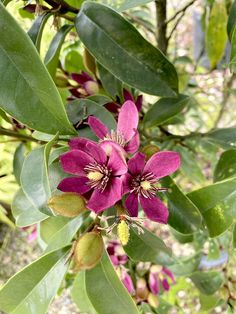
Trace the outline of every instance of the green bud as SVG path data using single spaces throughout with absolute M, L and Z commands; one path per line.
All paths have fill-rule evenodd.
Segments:
M 56 73 L 55 80 L 55 82 L 57 86 L 62 88 L 64 87 L 68 87 L 69 85 L 68 79 L 67 77 L 62 71 L 58 70 Z
M 48 202 L 48 206 L 56 213 L 63 216 L 68 217 L 76 217 L 87 209 L 85 199 L 80 195 L 76 193 L 65 193 L 53 196 Z
M 159 304 L 158 298 L 157 295 L 152 294 L 154 293 L 149 293 L 147 299 L 148 302 L 152 307 L 157 308 Z
M 159 147 L 155 145 L 149 144 L 151 145 L 148 145 L 144 147 L 143 147 L 142 151 L 147 157 L 147 159 L 149 159 L 156 153 L 160 151 Z
M 84 50 L 83 61 L 85 66 L 89 71 L 95 75 L 96 75 L 96 63 L 94 58 L 86 48 Z
M 102 237 L 100 233 L 93 231 L 88 233 L 87 233 L 80 237 L 75 247 L 74 254 L 74 259 L 76 267 L 76 270 L 81 270 L 90 269 L 94 267 L 100 260 L 102 256 L 104 248 L 104 245 Z

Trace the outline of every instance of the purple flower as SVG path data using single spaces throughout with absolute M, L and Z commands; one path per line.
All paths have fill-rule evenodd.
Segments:
M 140 203 L 144 211 L 149 219 L 161 223 L 167 223 L 168 217 L 168 209 L 156 195 L 156 192 L 163 190 L 162 188 L 157 188 L 156 184 L 160 178 L 164 177 L 176 171 L 180 166 L 180 157 L 177 152 L 167 151 L 155 153 L 145 164 L 145 155 L 139 152 L 134 155 L 128 162 L 128 172 L 124 177 L 124 194 L 130 191 L 130 193 L 125 202 L 126 207 L 130 215 L 134 217 L 138 217 L 138 203 Z
M 141 95 L 138 96 L 136 100 L 136 102 L 133 96 L 128 90 L 124 89 L 123 92 L 124 97 L 125 101 L 132 100 L 130 101 L 134 102 L 137 108 L 138 112 L 140 112 L 142 108 L 143 98 L 143 96 Z
M 100 144 L 105 150 L 109 154 L 111 147 L 115 147 L 115 148 L 120 150 L 124 153 L 133 153 L 137 151 L 139 146 L 139 135 L 137 129 L 139 116 L 138 118 L 138 112 L 135 104 L 131 101 L 126 101 L 122 106 L 119 113 L 118 118 L 117 130 L 109 132 L 108 128 L 97 118 L 93 116 L 89 116 L 88 123 L 90 127 L 100 140 Z
M 125 174 L 127 171 L 127 166 L 124 158 L 122 154 L 113 147 L 109 158 L 103 149 L 97 144 L 90 140 L 77 138 L 76 142 L 72 142 L 71 146 L 77 145 L 77 148 L 83 148 L 83 151 L 78 149 L 73 149 L 60 156 L 60 160 L 64 171 L 70 174 L 76 175 L 77 176 L 63 179 L 58 186 L 58 189 L 65 192 L 75 192 L 83 195 L 85 192 L 88 199 L 87 207 L 96 213 L 98 213 L 114 205 L 117 201 L 121 199 L 122 191 L 122 180 L 120 176 Z
M 27 239 L 28 243 L 30 243 L 37 239 L 37 225 L 33 225 L 31 226 L 23 227 L 22 230 L 27 231 L 28 231 L 28 234 Z
M 132 280 L 130 276 L 125 269 L 122 269 L 121 274 L 121 280 L 124 285 L 130 294 L 134 294 L 135 288 L 134 290 L 134 286 Z
M 156 295 L 157 294 L 159 294 L 160 290 L 160 285 L 161 285 L 164 291 L 169 291 L 170 286 L 169 281 L 170 278 L 171 283 L 175 283 L 175 281 L 173 273 L 168 269 L 167 268 L 156 265 L 155 265 L 151 267 L 151 270 L 149 274 L 149 287 L 152 293 Z
M 114 266 L 118 266 L 126 264 L 126 263 L 128 260 L 128 258 L 126 254 L 125 255 L 123 249 L 121 246 L 118 241 L 110 241 L 107 248 L 107 251 Z
M 82 74 L 74 73 L 71 74 L 71 78 L 78 83 L 80 87 L 79 88 L 75 87 L 71 88 L 70 91 L 73 96 L 77 98 L 81 98 L 87 96 L 93 95 L 98 93 L 99 89 L 98 84 L 92 77 L 85 72 L 83 70 Z

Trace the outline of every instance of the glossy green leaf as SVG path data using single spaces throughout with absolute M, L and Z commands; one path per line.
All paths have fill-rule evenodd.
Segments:
M 180 233 L 174 229 L 172 228 L 171 227 L 171 232 L 175 238 L 176 238 L 178 242 L 182 244 L 189 243 L 193 242 L 194 240 L 194 235 L 192 234 L 186 234 L 188 235 Z
M 59 288 L 62 280 L 67 270 L 68 266 L 66 259 L 68 255 L 68 247 L 60 250 L 55 251 L 43 256 L 25 268 L 10 279 L 0 291 L 0 309 L 8 313 L 21 314 L 30 314 L 34 313 L 41 314 L 45 313 L 49 304 Z
M 78 99 L 80 100 L 75 100 L 69 103 L 67 107 L 67 110 L 68 116 L 73 125 L 77 124 L 81 121 L 87 118 L 89 115 L 93 115 L 98 118 L 104 123 L 105 123 L 108 128 L 114 130 L 116 127 L 116 122 L 113 116 L 107 109 L 100 105 L 99 105 L 93 101 L 86 99 Z M 92 131 L 88 128 L 84 129 L 80 129 L 78 134 L 82 137 L 83 136 L 89 137 L 93 136 L 93 135 Z
M 77 232 L 82 225 L 84 221 L 84 219 L 89 215 L 88 211 L 85 215 L 85 213 L 80 215 L 79 216 L 72 219 L 69 219 L 66 224 L 65 224 L 55 233 L 53 235 L 48 243 L 48 245 L 45 251 L 45 252 L 49 252 L 63 247 L 69 244 L 71 244 L 70 243 Z M 52 219 L 55 217 L 51 217 L 48 219 Z
M 122 90 L 122 82 L 113 75 L 106 69 L 101 65 L 102 64 L 97 63 L 97 67 L 99 74 L 100 79 L 103 87 L 108 94 L 109 95 L 113 97 L 113 99 L 116 99 L 116 97 L 122 95 L 123 91 Z
M 148 126 L 155 126 L 160 125 L 165 123 L 171 118 L 175 116 L 183 110 L 187 105 L 189 101 L 189 97 L 185 95 L 181 95 L 177 98 L 162 98 L 157 101 L 154 105 L 152 105 L 145 115 L 144 120 L 144 121 L 147 125 Z
M 236 247 L 236 226 L 235 224 L 233 231 L 233 245 L 235 249 Z
M 120 15 L 111 9 L 103 5 L 91 2 L 85 2 L 82 7 L 76 19 L 76 28 L 81 40 L 98 61 L 116 77 L 129 85 L 149 94 L 163 96 L 175 96 L 178 91 L 178 80 L 176 71 L 174 67 L 159 50 L 146 41 L 131 24 Z
M 83 64 L 83 58 L 79 53 L 79 52 L 75 50 L 71 50 L 65 55 L 63 64 L 63 68 L 70 73 L 74 72 L 77 73 L 84 69 L 85 72 L 85 68 Z
M 21 185 L 24 192 L 34 206 L 42 212 L 48 215 L 52 215 L 51 210 L 48 208 L 47 203 L 51 195 L 51 193 L 48 175 L 48 161 L 49 155 L 51 148 L 57 141 L 57 137 L 56 137 L 49 142 L 45 145 L 35 149 L 29 153 L 26 157 L 22 168 L 20 180 L 21 180 Z
M 197 270 L 201 260 L 202 254 L 201 252 L 190 257 L 180 258 L 177 261 L 177 262 L 167 267 L 177 276 L 188 276 L 193 273 Z
M 46 245 L 47 244 L 48 244 L 57 232 L 58 232 L 67 224 L 71 221 L 71 219 L 66 217 L 59 216 L 55 216 L 53 217 L 49 217 L 40 223 L 39 232 L 40 237 Z
M 232 148 L 236 146 L 236 128 L 232 127 L 233 128 L 224 128 L 216 129 L 206 134 L 206 138 L 211 141 L 211 142 L 221 146 L 224 148 L 228 149 Z
M 231 37 L 235 27 L 236 23 L 236 1 L 234 1 L 230 9 L 229 18 L 228 16 L 227 31 L 229 40 L 231 40 Z
M 137 261 L 157 263 L 157 264 L 164 265 L 172 264 L 173 262 L 171 249 L 167 247 L 163 241 L 158 237 L 154 234 L 144 228 L 144 233 L 139 235 L 137 230 L 133 228 L 130 228 L 130 238 L 128 244 L 124 248 L 126 253 L 132 260 Z
M 213 271 L 209 272 L 202 272 L 198 271 L 200 272 L 196 272 L 190 276 L 191 279 L 195 285 L 203 294 L 210 295 L 216 292 L 220 287 L 223 283 L 223 274 L 220 272 Z
M 9 227 L 14 228 L 15 228 L 15 226 L 13 222 L 7 217 L 7 213 L 4 207 L 0 205 L 0 223 L 4 223 L 8 225 Z
M 227 15 L 225 1 L 223 0 L 216 0 L 213 4 L 210 14 L 207 28 L 206 33 L 206 48 L 207 54 L 210 60 L 211 68 L 214 69 L 222 57 L 224 52 L 227 40 L 227 34 L 226 30 L 227 22 Z
M 235 220 L 236 214 L 236 178 L 232 178 L 202 188 L 194 191 L 188 194 L 188 196 L 192 201 L 199 209 L 203 217 L 203 219 L 208 229 L 210 236 L 214 237 L 219 235 L 229 228 Z
M 73 27 L 73 25 L 63 25 L 59 31 L 56 34 L 51 42 L 44 60 L 44 62 L 49 72 L 54 79 L 56 72 L 56 70 L 58 65 L 61 48 L 66 36 Z
M 72 299 L 80 310 L 81 311 L 85 313 L 94 314 L 96 314 L 97 313 L 94 308 L 87 294 L 85 282 L 85 271 L 80 271 L 75 278 L 74 281 L 71 292 Z
M 98 94 L 96 95 L 88 96 L 87 99 L 88 99 L 95 102 L 100 105 L 104 105 L 113 101 L 112 100 L 110 97 L 103 95 Z
M 105 251 L 101 260 L 93 269 L 87 270 L 85 275 L 85 279 L 87 294 L 93 306 L 98 313 L 107 314 L 117 314 L 124 313 L 135 314 L 139 314 L 138 310 L 135 304 L 130 295 L 119 279 L 106 252 Z
M 15 196 L 14 196 L 12 204 L 12 213 L 16 221 L 16 225 L 19 227 L 23 227 L 31 225 L 41 221 L 47 218 L 48 216 L 39 211 L 30 201 L 26 196 L 23 191 L 22 189 L 19 189 Z
M 166 177 L 161 180 L 162 186 L 168 188 L 168 191 L 164 193 L 168 200 L 168 204 L 169 214 L 168 223 L 171 227 L 184 234 L 191 234 L 199 230 L 201 223 L 201 217 L 200 213 L 198 209 L 195 205 L 181 190 L 175 183 L 171 177 Z
M 43 30 L 46 23 L 49 18 L 52 14 L 51 12 L 44 12 L 36 18 L 33 24 L 30 29 L 29 28 L 28 34 L 35 46 L 38 51 L 40 51 L 41 42 Z
M 231 177 L 236 176 L 236 150 L 227 150 L 229 151 L 225 151 L 221 156 L 215 168 L 214 173 L 214 180 L 215 182 L 224 180 Z
M 17 183 L 20 184 L 20 176 L 23 164 L 25 157 L 25 153 L 26 151 L 24 143 L 20 144 L 19 145 L 16 149 L 14 156 L 13 163 L 13 170 Z
M 41 61 L 39 56 L 31 40 L 20 27 L 13 18 L 6 10 L 2 4 L 0 3 L 0 35 L 0 72 L 4 74 L 0 86 L 0 107 L 19 121 L 34 129 L 52 134 L 59 132 L 62 134 L 74 134 L 74 130 L 68 120 L 59 94 L 53 82 Z
M 129 9 L 135 7 L 146 4 L 152 1 L 150 0 L 128 0 L 130 1 L 124 0 L 98 0 L 98 2 L 102 3 L 111 7 L 117 11 L 119 11 L 121 12 Z

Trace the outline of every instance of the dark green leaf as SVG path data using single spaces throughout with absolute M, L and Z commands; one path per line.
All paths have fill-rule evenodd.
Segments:
M 227 150 L 229 151 L 225 151 L 221 156 L 215 168 L 214 173 L 214 180 L 215 182 L 224 180 L 231 177 L 236 176 L 236 150 Z
M 122 82 L 113 75 L 106 69 L 101 65 L 102 64 L 97 63 L 97 67 L 99 74 L 103 87 L 108 94 L 109 95 L 113 97 L 115 100 L 118 95 L 120 97 L 122 94 Z
M 38 51 L 40 51 L 41 41 L 43 30 L 46 23 L 48 19 L 52 14 L 51 12 L 45 12 L 43 13 L 37 17 L 30 29 L 29 28 L 28 34 L 35 46 Z
M 165 194 L 168 200 L 169 217 L 168 222 L 172 227 L 181 233 L 186 234 L 191 234 L 199 230 L 201 223 L 201 216 L 198 209 L 192 201 L 185 195 L 183 193 L 180 189 L 170 177 L 166 177 L 161 180 L 162 186 L 168 188 L 168 190 Z
M 169 120 L 171 118 L 175 116 L 183 110 L 187 105 L 189 101 L 189 97 L 184 95 L 181 95 L 177 98 L 162 98 L 157 101 L 154 105 L 152 105 L 145 115 L 144 120 L 145 123 L 149 126 L 155 126 L 163 124 Z
M 62 134 L 74 134 L 74 130 L 68 120 L 59 94 L 51 78 L 43 65 L 37 52 L 32 42 L 12 17 L 6 10 L 2 4 L 0 3 L 0 35 L 0 72 L 4 74 L 0 86 L 0 106 L 8 113 L 21 122 L 34 129 L 52 134 L 54 134 L 59 131 Z
M 104 105 L 108 103 L 112 102 L 112 99 L 107 96 L 98 94 L 97 95 L 93 95 L 86 98 L 88 99 L 95 102 L 100 105 Z
M 47 206 L 47 202 L 51 195 L 51 193 L 48 176 L 48 161 L 49 155 L 51 148 L 55 143 L 58 137 L 55 137 L 52 141 L 45 145 L 35 149 L 29 153 L 26 157 L 22 168 L 20 180 L 21 180 L 21 185 L 24 192 L 29 199 L 35 207 L 45 214 L 52 215 L 51 212 Z
M 71 293 L 72 299 L 76 304 L 77 306 L 82 312 L 91 314 L 95 314 L 97 313 L 94 308 L 91 302 L 88 297 L 85 284 L 85 271 L 80 271 L 76 277 L 75 278 L 72 288 Z
M 124 248 L 125 251 L 130 258 L 135 261 L 150 262 L 159 264 L 164 265 L 172 264 L 173 260 L 171 256 L 171 249 L 169 249 L 161 239 L 146 229 L 144 229 L 144 234 L 138 234 L 138 231 L 133 228 L 130 228 L 130 238 L 128 244 Z
M 190 276 L 191 279 L 195 285 L 200 291 L 202 293 L 208 295 L 210 295 L 217 291 L 223 283 L 223 274 L 220 272 L 213 271 L 211 272 L 196 272 Z
M 47 308 L 52 299 L 55 295 L 67 270 L 68 266 L 66 260 L 68 253 L 68 248 L 63 248 L 65 249 L 55 251 L 43 256 L 25 268 L 10 279 L 5 285 L 0 292 L 0 309 L 8 313 L 23 314 L 33 314 L 31 313 L 44 314 L 47 310 Z
M 230 128 L 224 128 L 216 129 L 206 134 L 206 138 L 212 142 L 221 146 L 224 148 L 228 149 L 232 148 L 236 146 L 236 128 L 232 128 L 234 127 Z
M 101 260 L 93 269 L 86 271 L 85 279 L 87 294 L 93 306 L 98 313 L 107 314 L 119 314 L 124 313 L 135 314 L 139 314 L 138 310 L 134 302 L 126 289 L 123 285 L 118 277 L 106 252 L 104 252 Z
M 210 236 L 214 237 L 219 235 L 229 228 L 234 221 L 236 216 L 236 179 L 232 178 L 227 180 L 216 183 L 202 188 L 194 191 L 188 194 L 188 196 L 192 201 L 199 209 L 202 215 L 208 229 Z
M 224 0 L 218 0 L 214 2 L 210 14 L 207 28 L 206 33 L 206 49 L 208 56 L 210 60 L 211 68 L 214 69 L 222 57 L 224 52 L 227 40 L 227 34 L 226 30 L 227 20 L 227 15 L 226 8 Z
M 21 188 L 16 194 L 14 197 L 12 204 L 12 213 L 16 221 L 16 225 L 19 227 L 23 227 L 31 225 L 43 220 L 47 218 L 48 216 L 39 211 L 30 201 L 26 196 L 22 190 Z
M 146 4 L 152 1 L 150 0 L 128 0 L 130 1 L 124 0 L 99 0 L 98 2 L 108 5 L 117 11 L 119 11 L 121 12 L 129 9 L 135 7 Z
M 25 157 L 25 153 L 26 151 L 24 143 L 20 144 L 19 145 L 16 149 L 14 156 L 13 163 L 13 170 L 17 183 L 20 184 L 20 176 L 23 164 Z
M 83 64 L 83 57 L 75 50 L 70 50 L 65 56 L 64 60 L 64 64 L 63 65 L 65 70 L 69 72 L 70 73 L 74 72 L 77 73 L 81 71 L 81 70 L 85 70 L 85 68 Z
M 49 72 L 54 79 L 56 72 L 56 70 L 58 65 L 61 47 L 64 42 L 65 38 L 68 33 L 73 27 L 73 25 L 63 25 L 59 31 L 57 32 L 52 41 L 50 44 L 49 48 L 45 57 L 44 62 Z
M 227 28 L 228 37 L 231 42 L 231 40 L 232 34 L 234 30 L 236 23 L 236 1 L 234 1 L 231 7 L 228 19 Z
M 202 255 L 201 251 L 200 253 L 198 253 L 193 256 L 186 258 L 179 258 L 175 264 L 168 266 L 169 269 L 177 276 L 188 276 L 197 270 L 201 260 Z
M 85 45 L 98 61 L 116 77 L 129 85 L 149 94 L 164 96 L 175 96 L 178 91 L 178 80 L 176 71 L 174 67 L 157 48 L 153 46 L 143 38 L 131 24 L 120 15 L 111 9 L 100 4 L 89 2 L 85 2 L 76 19 L 76 28 L 80 38 Z

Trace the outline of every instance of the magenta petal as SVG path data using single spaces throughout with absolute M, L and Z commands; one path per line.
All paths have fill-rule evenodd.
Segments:
M 127 173 L 121 177 L 122 181 L 122 195 L 127 194 L 131 189 L 131 182 L 133 178 L 129 173 Z
M 87 143 L 95 143 L 95 142 L 86 138 L 78 137 L 76 137 L 69 140 L 69 145 L 71 149 L 75 149 L 84 150 L 85 152 L 86 148 Z
M 68 173 L 72 174 L 81 175 L 83 176 L 84 174 L 84 168 L 90 163 L 94 163 L 94 160 L 91 156 L 84 152 L 79 150 L 72 150 L 70 151 L 65 153 L 60 156 L 60 159 L 63 170 Z
M 146 198 L 141 195 L 140 196 L 140 202 L 142 207 L 148 218 L 149 219 L 153 221 L 161 223 L 166 224 L 168 220 L 168 217 L 169 213 L 167 207 L 163 204 L 161 200 L 156 197 L 150 198 Z
M 177 170 L 180 166 L 180 156 L 177 152 L 171 151 L 163 151 L 155 154 L 149 159 L 144 169 L 145 172 L 152 172 L 155 176 L 158 179 L 166 176 L 169 175 Z
M 87 74 L 86 72 L 82 72 L 82 74 L 74 73 L 71 74 L 71 78 L 81 85 L 83 85 L 85 82 L 90 81 L 94 81 L 92 77 Z
M 126 147 L 124 147 L 126 152 L 131 154 L 135 153 L 138 149 L 140 144 L 140 140 L 138 131 L 136 131 L 136 133 L 132 139 L 131 139 L 129 143 L 124 146 Z
M 117 131 L 121 134 L 122 134 L 124 138 L 127 142 L 135 135 L 137 128 L 138 124 L 138 120 L 139 118 L 137 108 L 134 102 L 127 100 L 122 106 L 119 113 L 118 118 Z
M 174 284 L 175 281 L 174 274 L 168 269 L 164 267 L 163 266 L 162 272 L 163 272 L 171 279 Z
M 89 180 L 85 177 L 70 177 L 62 180 L 59 184 L 57 188 L 62 191 L 65 192 L 74 192 L 79 194 L 83 194 L 89 191 L 91 188 L 88 184 Z
M 121 192 L 122 182 L 120 178 L 112 178 L 108 183 L 107 187 L 106 188 L 103 192 L 99 189 L 95 189 L 88 203 L 87 202 L 87 207 L 96 213 L 99 213 L 108 208 L 114 205 L 117 201 L 121 199 Z
M 28 242 L 29 243 L 30 243 L 37 239 L 37 228 L 35 228 L 28 236 L 27 238 Z
M 123 271 L 122 274 L 121 278 L 122 282 L 130 294 L 133 294 L 134 292 L 134 286 L 131 278 L 126 271 Z
M 110 255 L 110 257 L 111 261 L 114 266 L 118 266 L 119 265 L 119 261 L 117 256 L 113 255 Z
M 104 139 L 109 132 L 108 128 L 97 118 L 93 116 L 90 116 L 88 119 L 88 123 L 90 127 L 97 136 L 98 138 L 103 139 Z
M 152 293 L 156 295 L 157 294 L 158 294 L 160 289 L 159 288 L 159 280 L 155 274 L 151 273 L 149 275 L 149 287 Z
M 89 141 L 86 145 L 86 151 L 100 164 L 105 164 L 107 160 L 107 156 L 105 152 L 98 144 L 90 142 Z
M 133 193 L 130 193 L 125 202 L 125 205 L 127 209 L 129 214 L 133 217 L 137 217 L 138 215 L 138 198 L 137 194 Z
M 143 102 L 143 96 L 141 95 L 139 95 L 135 103 L 138 111 L 139 113 L 141 111 Z
M 106 152 L 107 156 L 110 156 L 113 146 L 116 150 L 120 151 L 123 155 L 126 155 L 126 153 L 124 149 L 117 143 L 113 141 L 109 140 L 105 140 L 103 141 L 99 144 L 103 149 Z
M 170 291 L 169 290 L 170 287 L 168 282 L 167 279 L 163 279 L 162 282 L 163 289 L 166 291 Z
M 124 157 L 119 151 L 114 148 L 112 148 L 112 149 L 109 160 L 107 165 L 108 169 L 112 169 L 112 172 L 113 176 L 117 176 L 124 175 L 126 172 L 127 174 L 127 165 Z
M 145 155 L 143 153 L 137 152 L 128 162 L 128 168 L 130 173 L 135 176 L 141 174 L 142 174 L 145 164 Z
M 134 99 L 132 95 L 127 89 L 123 89 L 123 94 L 125 101 L 132 100 L 130 101 L 134 101 Z

